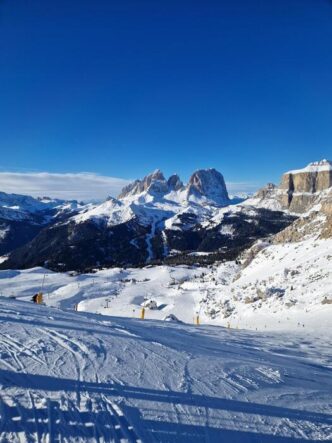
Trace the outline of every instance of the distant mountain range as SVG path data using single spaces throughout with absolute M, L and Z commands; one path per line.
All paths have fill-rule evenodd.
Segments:
M 26 196 L 0 193 L 0 240 L 1 268 L 24 268 L 42 265 L 55 270 L 71 270 L 84 271 L 95 268 L 114 266 L 140 266 L 149 263 L 177 263 L 208 262 L 233 258 L 260 238 L 268 238 L 290 225 L 300 216 L 328 199 L 332 184 L 332 163 L 326 160 L 308 165 L 303 170 L 291 171 L 283 175 L 280 186 L 269 184 L 247 200 L 230 199 L 222 174 L 214 169 L 199 170 L 194 172 L 185 186 L 177 174 L 166 179 L 161 171 L 157 170 L 125 187 L 117 199 L 111 197 L 101 204 L 80 204 L 74 201 L 53 200 L 48 198 L 36 199 Z M 194 254 L 202 252 L 208 254 Z
M 0 192 L 0 255 L 6 254 L 17 248 L 26 244 L 31 240 L 44 228 L 67 219 L 78 212 L 83 206 L 75 201 L 66 201 L 44 197 L 37 199 L 29 196 Z

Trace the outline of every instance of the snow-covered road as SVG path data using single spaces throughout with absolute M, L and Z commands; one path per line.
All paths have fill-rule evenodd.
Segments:
M 316 336 L 311 332 L 277 333 L 259 333 L 208 326 L 190 326 L 178 323 L 109 317 L 86 313 L 63 311 L 22 301 L 0 298 L 0 384 L 1 390 L 0 413 L 0 441 L 55 442 L 123 441 L 162 442 L 289 442 L 332 440 L 332 334 Z

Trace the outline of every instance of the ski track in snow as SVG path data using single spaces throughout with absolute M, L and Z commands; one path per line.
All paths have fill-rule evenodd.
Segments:
M 0 388 L 0 442 L 7 442 L 220 442 L 274 442 L 329 441 L 332 437 L 332 391 L 331 368 L 327 357 L 332 345 L 331 333 L 317 338 L 294 332 L 291 338 L 283 333 L 261 333 L 204 326 L 195 327 L 181 324 L 108 317 L 91 314 L 68 312 L 24 302 L 0 298 Z
M 151 223 L 151 232 L 148 234 L 146 236 L 147 254 L 148 252 L 147 262 L 150 262 L 153 258 L 153 250 L 152 241 L 155 235 L 156 229 L 156 222 L 154 219 Z
M 39 332 L 44 334 L 64 350 L 69 352 L 73 358 L 71 362 L 75 367 L 77 375 L 77 398 L 75 402 L 65 397 L 61 398 L 62 407 L 66 403 L 66 408 L 61 407 L 60 402 L 44 397 L 43 407 L 36 408 L 34 397 L 30 390 L 26 390 L 30 401 L 29 405 L 31 409 L 22 406 L 15 396 L 8 403 L 1 398 L 0 410 L 1 422 L 0 441 L 6 441 L 7 437 L 11 441 L 35 441 L 39 442 L 44 441 L 54 442 L 59 441 L 71 441 L 71 431 L 78 432 L 83 442 L 92 439 L 92 441 L 139 442 L 140 440 L 117 404 L 110 400 L 102 393 L 95 398 L 91 398 L 79 385 L 83 382 L 82 373 L 89 365 L 94 367 L 96 382 L 98 382 L 98 373 L 90 356 L 90 352 L 83 342 L 69 337 L 54 330 L 37 328 Z M 26 373 L 25 368 L 18 356 L 20 352 L 20 345 L 14 340 L 1 334 L 0 343 L 6 350 L 13 349 L 10 353 L 10 357 L 15 361 L 17 370 Z M 17 424 L 15 431 L 8 434 L 5 430 L 8 425 L 13 422 Z M 91 409 L 93 402 L 97 411 L 102 411 L 103 418 L 96 417 Z M 32 353 L 27 353 L 23 345 L 25 354 L 33 359 Z M 82 399 L 81 394 L 83 394 L 85 405 L 82 409 Z M 90 415 L 85 411 L 90 409 Z M 67 429 L 74 426 L 76 429 Z M 37 360 L 44 364 L 42 360 Z

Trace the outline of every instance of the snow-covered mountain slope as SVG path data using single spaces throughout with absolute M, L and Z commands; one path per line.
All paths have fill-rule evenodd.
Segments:
M 45 295 L 44 300 L 47 305 L 63 309 L 73 309 L 76 304 L 78 309 L 94 313 L 111 314 L 119 316 L 139 317 L 142 303 L 146 297 L 157 300 L 159 309 L 146 315 L 151 319 L 162 319 L 169 314 L 174 314 L 182 321 L 191 323 L 200 299 L 199 291 L 186 291 L 186 289 L 182 286 L 208 272 L 208 268 L 192 268 L 184 266 L 171 267 L 167 266 L 149 266 L 142 269 L 128 269 L 116 268 L 104 270 L 89 274 L 73 275 L 66 273 L 55 273 L 41 268 L 37 268 L 21 271 L 0 271 L 0 294 L 9 297 L 13 296 L 26 301 L 30 301 L 33 294 L 42 290 Z
M 281 185 L 277 187 L 271 184 L 261 190 L 252 198 L 236 204 L 229 199 L 223 176 L 214 169 L 196 171 L 185 186 L 176 174 L 167 180 L 159 169 L 123 189 L 119 199 L 111 198 L 99 205 L 89 205 L 79 208 L 75 214 L 66 214 L 60 218 L 53 219 L 50 227 L 32 235 L 31 241 L 19 241 L 24 246 L 12 252 L 7 260 L 0 264 L 0 268 L 25 268 L 39 266 L 46 266 L 54 270 L 77 270 L 84 271 L 105 266 L 135 266 L 150 263 L 189 263 L 194 252 L 209 252 L 215 254 L 212 258 L 196 259 L 205 263 L 212 260 L 235 259 L 238 254 L 261 238 L 266 238 L 282 230 L 293 222 L 297 217 L 319 208 L 331 196 L 330 171 L 325 169 L 330 162 L 325 161 L 316 165 L 312 165 L 301 172 L 295 171 L 284 174 Z M 0 226 L 1 237 L 8 237 L 8 225 Z
M 51 199 L 47 197 L 38 198 L 34 198 L 30 196 L 17 194 L 8 194 L 0 191 L 0 216 L 3 210 L 8 216 L 12 215 L 13 219 L 19 219 L 25 215 L 26 216 L 37 213 L 42 213 L 51 210 L 63 211 L 71 209 L 76 209 L 81 205 L 76 201 L 67 201 L 56 199 Z
M 0 265 L 2 269 L 26 268 L 45 265 L 54 270 L 75 270 L 84 271 L 98 267 L 143 265 L 147 262 L 161 262 L 177 256 L 178 261 L 187 262 L 192 252 L 210 252 L 219 255 L 219 260 L 234 258 L 244 249 L 252 244 L 256 239 L 274 234 L 290 224 L 295 218 L 284 213 L 252 208 L 240 208 L 230 207 L 228 211 L 217 212 L 193 206 L 191 210 L 184 208 L 177 214 L 163 209 L 141 206 L 132 204 L 129 209 L 121 205 L 110 215 L 98 217 L 100 208 L 88 220 L 77 222 L 77 218 L 86 217 L 83 213 L 68 222 L 60 223 L 42 231 L 30 242 L 23 247 L 12 252 L 7 260 Z M 114 215 L 129 215 L 126 223 L 114 224 Z M 137 215 L 130 219 L 131 212 Z
M 239 267 L 236 273 L 221 287 L 208 289 L 202 300 L 201 305 L 205 318 L 224 319 L 223 324 L 228 323 L 245 327 L 263 329 L 296 328 L 332 328 L 332 240 L 315 240 L 311 239 L 298 243 L 271 245 L 263 245 L 262 249 L 248 265 L 243 268 Z M 216 272 L 220 273 L 224 265 Z
M 302 330 L 290 334 L 280 333 L 259 333 L 203 326 L 190 326 L 177 323 L 107 317 L 71 312 L 0 298 L 0 382 L 1 388 L 0 411 L 0 440 L 6 442 L 56 442 L 174 442 L 184 443 L 201 442 L 270 443 L 308 441 L 330 441 L 332 437 L 331 333 L 310 334 Z
M 197 313 L 203 322 L 257 329 L 274 328 L 316 328 L 332 326 L 332 258 L 332 200 L 328 199 L 273 236 L 266 237 L 263 233 L 263 214 L 259 217 L 260 235 L 265 240 L 259 240 L 238 256 L 236 262 L 217 263 L 208 267 L 190 266 L 150 266 L 140 269 L 124 269 L 118 268 L 99 271 L 95 273 L 72 276 L 45 271 L 41 268 L 24 271 L 0 271 L 0 289 L 4 294 L 30 298 L 33 293 L 38 292 L 45 272 L 47 273 L 45 291 L 48 295 L 47 304 L 63 308 L 78 306 L 79 310 L 97 313 L 109 313 L 122 316 L 137 316 L 145 298 L 153 299 L 159 309 L 149 312 L 149 318 L 161 319 L 170 314 L 189 324 Z M 218 239 L 216 232 L 224 238 L 223 243 L 231 251 L 238 243 L 255 232 L 257 209 L 247 206 L 232 206 L 220 210 L 210 219 L 201 224 L 204 231 L 204 241 L 216 243 Z M 178 239 L 166 239 L 171 248 L 167 253 L 172 257 L 174 246 L 185 240 L 188 231 L 188 239 L 195 240 L 195 225 L 190 226 L 191 218 L 187 213 L 185 218 L 172 219 L 171 228 L 175 234 L 179 228 L 180 235 Z M 208 252 L 192 252 L 190 256 L 191 263 L 200 262 L 211 263 Z M 82 244 L 80 254 L 89 254 Z M 273 212 L 273 219 L 269 223 L 276 222 L 276 216 Z M 151 254 L 153 241 L 152 234 L 150 239 Z M 269 224 L 266 232 L 272 232 Z M 143 231 L 143 238 L 146 242 L 146 235 Z
M 132 205 L 125 205 L 119 200 L 113 198 L 109 198 L 108 200 L 99 205 L 93 205 L 92 207 L 82 211 L 77 215 L 73 217 L 73 220 L 78 223 L 83 223 L 90 220 L 98 224 L 106 224 L 109 226 L 115 225 L 127 222 L 135 217 L 134 206 Z
M 198 170 L 191 176 L 187 186 L 184 186 L 179 177 L 174 173 L 167 181 L 162 172 L 158 169 L 141 180 L 137 180 L 125 187 L 117 199 L 111 199 L 74 218 L 75 222 L 80 223 L 90 220 L 103 220 L 109 225 L 124 223 L 135 218 L 142 224 L 150 224 L 155 221 L 161 221 L 178 215 L 184 211 L 201 215 L 206 217 L 218 208 L 230 204 L 225 183 L 222 175 L 214 169 Z
M 187 260 L 193 252 L 211 252 L 218 254 L 219 258 L 233 258 L 242 250 L 258 238 L 276 233 L 293 221 L 293 217 L 279 211 L 274 212 L 249 206 L 235 206 L 230 204 L 223 176 L 214 169 L 196 171 L 190 179 L 188 185 L 184 186 L 178 176 L 173 175 L 167 181 L 159 170 L 131 184 L 124 189 L 119 199 L 111 198 L 99 205 L 92 205 L 81 209 L 79 213 L 43 231 L 29 243 L 11 254 L 8 260 L 1 264 L 2 268 L 22 268 L 40 266 L 46 266 L 56 270 L 86 270 L 96 267 L 107 266 L 142 265 L 148 262 L 162 261 L 177 254 L 179 261 Z
M 75 201 L 66 201 L 54 199 L 50 199 L 45 197 L 37 199 L 29 196 L 14 194 L 7 194 L 0 191 L 0 255 L 5 254 L 25 244 L 31 240 L 39 233 L 41 229 L 47 226 L 63 220 L 75 214 L 83 206 Z
M 147 299 L 152 300 L 156 303 L 157 309 L 149 310 L 146 314 L 148 318 L 161 320 L 169 315 L 174 315 L 181 321 L 191 324 L 198 313 L 201 322 L 241 328 L 263 330 L 274 329 L 311 329 L 332 328 L 332 239 L 321 239 L 317 236 L 305 236 L 304 240 L 289 243 L 279 242 L 280 233 L 270 242 L 259 242 L 244 253 L 240 261 L 215 264 L 207 267 L 189 266 L 151 266 L 135 269 L 114 268 L 90 274 L 74 275 L 62 273 L 55 273 L 39 268 L 22 271 L 0 271 L 0 294 L 30 300 L 32 295 L 40 290 L 44 279 L 45 304 L 65 309 L 77 307 L 81 311 L 130 317 L 139 317 L 142 303 Z

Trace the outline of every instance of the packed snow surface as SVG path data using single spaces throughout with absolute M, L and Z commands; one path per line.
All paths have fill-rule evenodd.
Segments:
M 139 320 L 68 311 L 6 298 L 0 298 L 0 383 L 1 387 L 0 410 L 0 442 L 177 442 L 181 443 L 204 442 L 271 442 L 332 441 L 332 363 L 331 354 L 332 338 L 330 333 L 316 334 L 301 330 L 292 334 L 281 332 L 257 332 L 208 326 L 187 325 L 174 321 Z
M 134 269 L 107 269 L 88 274 L 55 273 L 42 268 L 0 271 L 0 442 L 197 442 L 276 442 L 332 441 L 332 240 L 322 240 L 310 235 L 300 242 L 283 244 L 257 243 L 255 252 L 247 251 L 241 263 L 229 262 L 206 267 L 192 266 L 150 266 Z M 38 290 L 43 292 L 45 305 L 34 305 L 30 299 Z

